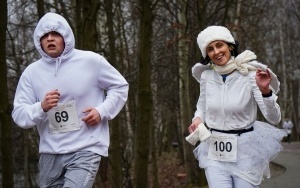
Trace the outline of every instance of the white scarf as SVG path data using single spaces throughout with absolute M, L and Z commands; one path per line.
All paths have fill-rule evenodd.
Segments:
M 236 58 L 232 57 L 225 66 L 207 65 L 203 65 L 199 63 L 196 63 L 192 68 L 192 74 L 195 79 L 199 82 L 200 82 L 201 75 L 205 70 L 209 70 L 213 69 L 217 72 L 222 75 L 230 73 L 236 69 L 238 71 L 243 75 L 248 75 L 249 71 L 254 71 L 258 68 L 262 69 L 264 71 L 268 70 L 272 78 L 270 85 L 275 94 L 279 92 L 280 88 L 280 83 L 275 73 L 265 65 L 256 61 L 256 55 L 252 52 L 248 50 L 247 50 L 237 56 Z
M 249 64 L 248 63 L 253 60 L 255 60 L 257 56 L 251 51 L 250 50 L 246 50 L 240 54 L 236 57 L 233 57 L 233 55 L 229 61 L 228 61 L 226 65 L 223 66 L 213 65 L 214 66 L 214 70 L 221 75 L 225 75 L 230 73 L 234 71 L 235 69 L 241 73 L 243 75 L 248 75 L 249 71 L 256 71 L 257 69 L 257 68 Z

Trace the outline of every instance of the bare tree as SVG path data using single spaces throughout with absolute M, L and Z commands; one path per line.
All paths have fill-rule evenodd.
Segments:
M 188 29 L 187 26 L 187 18 L 188 1 L 184 0 L 179 0 L 180 8 L 178 15 L 179 24 L 178 35 L 178 47 L 179 77 L 179 88 L 180 110 L 180 118 L 181 132 L 183 136 L 187 136 L 187 127 L 190 123 L 191 117 L 191 110 L 189 94 L 189 77 L 190 69 L 188 61 L 189 41 L 187 34 Z M 187 182 L 192 183 L 196 178 L 195 167 L 196 165 L 192 151 L 191 146 L 188 142 L 183 142 L 184 163 L 186 168 L 187 174 Z
M 1 138 L 1 153 L 2 175 L 2 186 L 8 188 L 14 188 L 13 178 L 13 174 L 12 151 L 11 128 L 11 106 L 8 99 L 7 74 L 6 50 L 6 41 L 7 19 L 7 2 L 8 1 L 4 0 L 0 2 L 0 52 L 1 50 L 0 57 L 0 91 L 1 89 L 0 98 L 0 116 Z
M 110 166 L 112 170 L 111 184 L 113 188 L 117 188 L 121 187 L 122 179 L 122 172 L 121 159 L 122 161 L 121 154 L 121 131 L 118 119 L 120 117 L 116 117 L 111 123 L 111 138 L 110 155 L 109 159 L 110 163 Z M 116 39 L 114 29 L 114 15 L 113 6 L 115 1 L 111 0 L 105 0 L 104 3 L 104 9 L 106 13 L 107 17 L 107 24 L 106 22 L 108 38 L 109 46 L 109 50 L 108 54 L 109 58 L 109 62 L 118 69 L 117 63 L 116 52 L 116 46 L 115 41 Z
M 37 0 L 37 10 L 39 19 L 43 17 L 45 13 L 44 2 L 44 0 Z
M 134 175 L 136 187 L 148 187 L 148 166 L 150 139 L 150 127 L 153 126 L 153 105 L 151 89 L 151 68 L 150 63 L 151 57 L 152 33 L 153 11 L 154 5 L 151 0 L 139 0 L 140 16 L 139 36 L 138 55 L 139 70 L 138 87 L 138 105 L 137 109 L 138 113 L 138 118 L 136 130 L 135 163 Z

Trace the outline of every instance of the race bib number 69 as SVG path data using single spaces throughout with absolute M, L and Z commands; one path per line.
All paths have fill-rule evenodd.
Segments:
M 71 101 L 64 103 L 57 106 L 53 108 L 47 112 L 49 123 L 50 134 L 51 133 L 60 133 L 72 131 L 81 129 L 80 128 L 80 126 L 76 108 L 75 103 L 74 101 Z

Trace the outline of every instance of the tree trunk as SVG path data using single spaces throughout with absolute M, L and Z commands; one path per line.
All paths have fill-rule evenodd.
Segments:
M 125 187 L 129 188 L 133 187 L 132 172 L 133 155 L 134 155 L 133 149 L 134 147 L 134 141 L 133 126 L 135 125 L 131 117 L 131 109 L 135 109 L 136 104 L 134 101 L 136 100 L 131 97 L 128 97 L 130 98 L 124 107 L 125 111 L 125 123 L 119 126 L 125 131 L 121 133 L 120 138 L 122 143 L 121 152 L 121 166 L 122 170 L 121 179 L 122 183 L 121 187 Z M 126 21 L 121 13 L 123 9 L 122 0 L 118 0 L 114 2 L 116 5 L 114 21 L 117 23 L 116 30 L 118 38 L 119 43 L 117 44 L 119 45 L 118 49 L 121 53 L 118 54 L 117 59 L 120 63 L 123 69 L 126 74 L 130 74 L 131 72 L 129 64 L 130 55 L 129 54 L 130 49 L 128 43 L 126 36 Z M 136 96 L 136 91 L 129 89 L 128 96 Z
M 238 34 L 237 36 L 238 31 L 240 18 L 240 14 L 242 2 L 242 0 L 238 0 L 237 2 L 236 15 L 234 19 L 234 27 L 232 33 L 233 37 L 237 40 L 238 40 Z
M 206 4 L 205 0 L 199 0 L 198 5 L 198 12 L 200 13 L 199 17 L 202 17 L 199 20 L 199 26 L 202 30 L 203 29 L 205 22 L 205 12 L 204 8 Z M 200 183 L 200 186 L 203 187 L 207 185 L 207 182 L 204 169 L 200 169 L 198 168 L 199 170 L 198 171 L 199 175 L 198 175 Z M 201 54 L 200 51 L 199 49 L 199 54 Z M 198 167 L 198 165 L 196 166 Z
M 150 132 L 150 127 L 153 126 L 153 117 L 152 112 L 153 106 L 151 88 L 151 83 L 150 79 L 151 75 L 151 64 L 150 60 L 151 50 L 152 42 L 151 44 L 152 33 L 152 29 L 153 15 L 151 5 L 152 0 L 139 0 L 140 10 L 140 27 L 139 31 L 138 58 L 139 67 L 138 84 L 138 100 L 137 115 L 138 113 L 137 121 L 135 145 L 135 166 L 134 171 L 135 187 L 139 187 L 144 188 L 148 187 L 148 170 L 149 148 L 150 144 L 149 140 Z
M 185 0 L 179 0 L 180 5 L 181 8 L 178 15 L 179 25 L 178 36 L 179 40 L 178 43 L 178 51 L 179 73 L 179 87 L 180 109 L 180 116 L 181 134 L 183 137 L 187 136 L 187 128 L 191 121 L 191 110 L 189 94 L 189 73 L 190 71 L 188 59 L 188 51 L 189 51 L 187 35 L 186 31 L 187 31 L 187 1 Z M 189 184 L 196 180 L 196 176 L 195 169 L 196 165 L 195 160 L 193 156 L 192 149 L 191 145 L 183 139 L 183 144 L 182 142 L 183 147 L 184 161 L 185 167 L 187 174 L 187 183 Z
M 83 34 L 82 49 L 95 51 L 97 48 L 97 42 L 96 44 L 97 38 L 97 29 L 96 31 L 97 26 L 96 21 L 97 23 L 97 13 L 99 9 L 100 5 L 100 2 L 97 0 L 86 0 L 84 1 L 83 12 Z
M 97 23 L 96 25 L 97 19 L 97 13 L 100 7 L 100 2 L 97 0 L 84 0 L 86 1 L 81 0 L 77 0 L 76 3 L 76 8 L 77 28 L 77 39 L 78 45 L 77 43 L 77 48 L 87 50 L 95 51 L 97 48 L 97 42 L 96 44 L 97 38 Z
M 156 130 L 154 125 L 150 128 L 151 152 L 152 159 L 151 164 L 151 174 L 152 188 L 159 188 L 158 175 L 157 157 L 156 138 L 155 134 Z
M 7 0 L 2 0 L 0 3 L 0 61 L 0 111 L 1 143 L 1 149 L 2 155 L 1 159 L 2 169 L 2 186 L 6 188 L 14 188 L 13 177 L 13 169 L 12 152 L 11 147 L 12 149 L 11 136 L 11 107 L 9 103 L 8 93 L 7 80 L 7 75 L 6 52 L 6 40 L 7 18 Z
M 76 48 L 81 49 L 82 45 L 83 32 L 82 27 L 83 23 L 82 18 L 82 10 L 81 10 L 82 8 L 83 0 L 75 0 L 76 2 L 75 12 L 76 24 L 76 32 L 74 33 L 76 38 Z
M 112 188 L 117 188 L 121 187 L 122 180 L 121 175 L 121 159 L 122 161 L 121 154 L 121 147 L 120 142 L 121 144 L 120 135 L 120 127 L 118 121 L 118 117 L 116 117 L 111 123 L 110 130 L 111 128 L 111 135 L 110 156 L 110 164 L 112 173 L 111 178 L 112 179 L 111 184 Z M 118 69 L 116 57 L 115 40 L 116 40 L 114 30 L 114 23 L 113 2 L 115 1 L 109 0 L 105 0 L 104 2 L 106 14 L 107 16 L 107 23 L 106 23 L 108 31 L 109 47 L 109 62 Z
M 28 146 L 29 146 L 28 142 L 29 142 L 28 138 L 27 134 L 28 136 L 28 130 L 24 130 L 23 132 L 24 146 L 24 158 L 23 156 L 24 162 L 24 181 L 25 181 L 24 183 L 25 187 L 30 187 L 29 178 L 30 178 L 29 173 L 29 169 L 28 152 Z
M 43 17 L 45 13 L 44 6 L 44 0 L 37 0 L 37 7 L 38 15 L 39 19 Z
M 283 98 L 280 106 L 281 106 L 282 114 L 282 119 L 284 119 L 289 116 L 288 115 L 287 113 L 290 112 L 286 110 L 287 108 L 288 98 L 288 94 L 287 75 L 285 74 L 286 72 L 286 64 L 284 56 L 285 58 L 284 38 L 282 30 L 282 27 L 280 23 L 279 25 L 279 31 L 280 47 L 281 55 L 280 53 L 281 58 L 281 62 L 282 78 L 283 82 L 282 85 Z

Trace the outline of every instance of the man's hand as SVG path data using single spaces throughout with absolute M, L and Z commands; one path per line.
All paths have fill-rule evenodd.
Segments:
M 42 108 L 44 112 L 47 112 L 52 108 L 58 105 L 58 102 L 60 97 L 60 93 L 57 89 L 52 91 L 51 91 L 47 93 L 46 94 L 42 102 L 41 103 Z
M 83 119 L 82 117 L 82 121 L 83 121 L 88 125 L 94 126 L 100 123 L 101 122 L 101 118 L 100 115 L 96 109 L 92 107 L 89 107 L 85 109 L 84 108 L 83 113 L 88 113 Z

